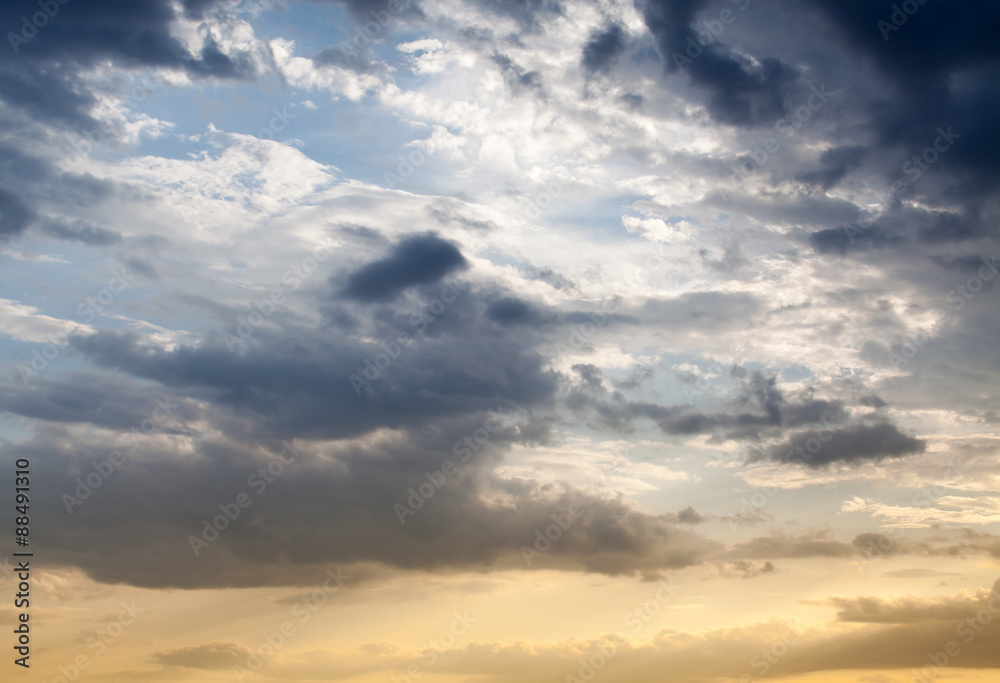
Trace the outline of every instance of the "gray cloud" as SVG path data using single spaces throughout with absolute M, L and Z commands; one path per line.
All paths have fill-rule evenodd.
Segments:
M 607 71 L 624 49 L 627 43 L 628 32 L 622 25 L 614 23 L 601 30 L 596 30 L 592 32 L 588 41 L 584 46 L 581 62 L 585 70 L 592 72 Z
M 405 289 L 418 285 L 438 282 L 447 275 L 465 269 L 467 264 L 460 251 L 451 243 L 432 234 L 410 236 L 394 246 L 389 256 L 384 259 L 370 263 L 349 275 L 342 294 L 348 298 L 364 302 L 389 301 Z
M 36 214 L 18 195 L 0 187 L 0 239 L 4 239 L 19 235 L 27 229 L 35 220 Z
M 887 458 L 900 457 L 922 453 L 926 447 L 926 441 L 901 433 L 895 425 L 885 421 L 876 421 L 870 424 L 863 423 L 850 425 L 826 433 L 813 431 L 794 434 L 785 442 L 766 448 L 752 451 L 749 462 L 768 460 L 776 462 L 802 464 L 814 469 L 837 463 L 855 464 L 865 462 L 877 462 Z
M 633 431 L 636 420 L 649 419 L 664 433 L 675 435 L 713 433 L 732 439 L 759 439 L 764 434 L 828 421 L 839 422 L 848 415 L 840 402 L 803 397 L 790 402 L 777 385 L 777 377 L 733 367 L 732 375 L 741 383 L 740 393 L 729 402 L 730 412 L 706 413 L 690 405 L 665 406 L 645 401 L 630 401 L 620 392 L 610 392 L 600 383 L 600 372 L 595 366 L 574 366 L 583 381 L 568 392 L 566 403 L 569 408 L 583 415 L 589 415 L 595 427 L 625 432 Z

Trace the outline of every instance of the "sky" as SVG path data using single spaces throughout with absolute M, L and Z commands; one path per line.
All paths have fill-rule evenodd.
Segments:
M 996 2 L 793 0 L 12 0 L 0 6 L 0 475 L 7 520 L 0 529 L 4 680 L 109 682 L 670 683 L 984 683 L 1000 679 L 1000 294 L 997 289 L 1000 200 L 1000 48 Z M 27 613 L 29 654 L 15 650 Z

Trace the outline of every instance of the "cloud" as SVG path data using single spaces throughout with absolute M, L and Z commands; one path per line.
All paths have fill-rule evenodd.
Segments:
M 328 46 L 313 58 L 313 62 L 319 66 L 332 66 L 351 70 L 358 73 L 367 74 L 377 73 L 383 71 L 385 67 L 381 62 L 367 60 L 356 52 L 344 50 L 341 46 Z
M 78 242 L 94 246 L 103 246 L 119 243 L 123 240 L 121 233 L 103 228 L 88 221 L 78 219 L 70 221 L 65 219 L 46 220 L 41 229 L 44 233 L 57 238 Z
M 786 114 L 785 100 L 793 90 L 798 76 L 797 70 L 772 56 L 751 59 L 716 43 L 703 48 L 695 39 L 695 34 L 704 35 L 704 30 L 694 28 L 695 13 L 705 4 L 704 0 L 645 0 L 640 5 L 645 23 L 655 40 L 666 70 L 671 73 L 684 69 L 693 84 L 707 93 L 706 104 L 713 117 L 720 123 L 742 126 L 755 126 L 773 122 Z M 692 56 L 691 44 L 698 48 Z
M 83 332 L 94 331 L 90 326 L 81 324 L 74 321 L 55 318 L 41 313 L 36 307 L 27 305 L 8 299 L 0 299 L 0 311 L 5 321 L 3 335 L 16 339 L 38 343 L 52 343 L 54 338 L 62 344 L 67 343 L 64 335 L 75 332 Z
M 980 589 L 973 595 L 962 593 L 948 598 L 932 600 L 924 598 L 906 597 L 890 600 L 873 597 L 859 597 L 851 598 L 835 597 L 830 599 L 830 603 L 837 607 L 837 621 L 879 624 L 914 624 L 934 622 L 960 622 L 973 615 L 992 601 L 995 611 L 1000 611 L 1000 580 L 998 580 L 991 591 Z
M 496 322 L 504 324 L 529 324 L 535 326 L 539 326 L 553 323 L 553 316 L 547 316 L 528 303 L 513 297 L 505 297 L 490 304 L 486 312 L 487 317 Z
M 578 413 L 592 416 L 593 424 L 602 428 L 626 432 L 632 430 L 636 421 L 642 419 L 652 421 L 662 432 L 673 435 L 704 434 L 717 434 L 729 439 L 759 440 L 766 433 L 775 433 L 784 429 L 845 419 L 846 413 L 841 402 L 817 399 L 807 396 L 790 402 L 778 386 L 776 376 L 766 376 L 759 371 L 749 372 L 741 367 L 733 367 L 730 374 L 739 382 L 737 395 L 729 401 L 726 412 L 707 413 L 688 404 L 666 406 L 646 401 L 629 400 L 620 392 L 609 392 L 598 382 L 593 381 L 601 372 L 591 365 L 585 372 L 574 367 L 584 380 L 580 386 L 569 390 L 566 400 L 567 406 Z
M 794 536 L 783 533 L 778 533 L 767 536 L 756 537 L 748 541 L 737 544 L 725 553 L 724 557 L 744 560 L 821 557 L 830 558 L 845 558 L 855 556 L 860 551 L 851 544 L 831 539 L 829 531 L 811 531 Z
M 727 568 L 731 571 L 738 573 L 745 579 L 758 577 L 764 575 L 776 573 L 779 571 L 772 562 L 768 561 L 758 566 L 747 560 L 737 560 L 730 563 Z
M 179 69 L 197 78 L 252 78 L 255 73 L 254 59 L 244 52 L 223 53 L 210 34 L 192 54 L 172 30 L 180 18 L 167 0 L 137 3 L 114 0 L 101 0 L 96 2 L 59 4 L 57 14 L 15 50 L 6 50 L 0 58 L 0 98 L 30 115 L 77 128 L 90 128 L 97 125 L 90 112 L 96 101 L 94 96 L 75 82 L 74 73 L 94 67 L 106 60 L 125 68 L 147 66 Z M 23 8 L 7 4 L 0 11 L 0 26 L 22 27 Z M 200 1 L 185 4 L 183 13 L 191 18 L 207 19 L 212 3 Z
M 237 642 L 231 641 L 220 641 L 197 646 L 193 646 L 158 652 L 153 655 L 154 660 L 166 666 L 208 670 L 225 669 L 244 664 L 252 653 L 250 649 Z
M 621 54 L 626 45 L 628 36 L 627 31 L 622 25 L 614 23 L 602 29 L 593 31 L 588 41 L 584 46 L 581 63 L 585 70 L 592 72 L 600 72 L 609 70 L 617 57 Z
M 36 214 L 19 196 L 8 190 L 0 187 L 0 240 L 8 239 L 21 234 L 35 221 Z
M 534 91 L 540 94 L 544 94 L 540 73 L 536 71 L 528 71 L 516 63 L 508 56 L 500 53 L 495 53 L 492 58 L 499 68 L 506 84 L 516 95 L 528 91 Z
M 760 675 L 765 663 L 769 677 L 792 678 L 846 671 L 873 680 L 887 680 L 879 674 L 869 677 L 866 672 L 886 671 L 898 676 L 898 670 L 919 669 L 929 665 L 929 672 L 936 670 L 927 653 L 939 653 L 951 640 L 960 646 L 954 665 L 984 674 L 1000 665 L 994 642 L 998 628 L 995 621 L 956 633 L 958 624 L 976 616 L 984 601 L 968 601 L 968 612 L 939 611 L 933 618 L 917 623 L 837 623 L 806 627 L 794 621 L 780 619 L 721 629 L 705 629 L 695 633 L 666 628 L 645 639 L 630 638 L 618 632 L 586 638 L 505 643 L 481 640 L 440 650 L 434 671 L 458 677 L 471 677 L 490 683 L 505 681 L 536 683 L 568 676 L 585 677 L 596 668 L 599 675 L 644 683 L 664 680 L 665 675 L 678 683 L 706 683 L 717 679 L 738 680 L 743 676 Z M 292 663 L 272 662 L 273 676 L 289 678 L 292 672 L 319 677 L 333 671 L 355 675 L 366 672 L 391 675 L 425 659 L 424 650 L 389 642 L 373 642 L 356 650 L 314 650 L 306 661 Z M 916 610 L 923 617 L 934 600 L 928 600 Z M 601 663 L 600 668 L 581 666 L 590 661 Z
M 59 495 L 36 510 L 37 519 L 58 529 L 48 541 L 52 563 L 77 566 L 99 581 L 150 587 L 223 587 L 302 584 L 327 567 L 374 563 L 402 570 L 503 569 L 558 569 L 620 575 L 652 574 L 697 563 L 722 549 L 720 544 L 678 527 L 675 516 L 644 513 L 619 500 L 607 500 L 569 488 L 498 476 L 494 471 L 507 445 L 519 437 L 516 428 L 499 431 L 467 464 L 455 455 L 453 446 L 483 423 L 480 418 L 461 421 L 439 435 L 396 431 L 346 442 L 296 446 L 302 454 L 261 490 L 250 478 L 276 456 L 261 446 L 156 433 L 142 439 L 141 450 L 125 448 L 121 442 L 52 429 L 27 443 L 5 445 L 11 457 L 37 457 L 43 449 L 51 455 L 42 468 L 56 490 L 73 496 L 84 478 L 115 449 L 124 449 L 127 462 L 105 479 L 68 517 Z M 202 535 L 205 524 L 241 492 L 250 495 L 253 504 L 195 557 L 187 537 Z M 526 565 L 523 548 L 537 549 L 538 535 L 574 506 L 582 512 Z M 449 456 L 459 472 L 421 503 L 412 492 L 428 481 L 423 472 L 437 472 Z M 397 504 L 415 508 L 400 520 Z M 189 451 L 183 459 L 175 456 L 179 446 Z M 289 558 L 275 565 L 275 553 Z
M 410 236 L 396 244 L 387 258 L 367 264 L 348 276 L 343 292 L 345 297 L 362 302 L 390 301 L 404 290 L 417 285 L 436 283 L 446 276 L 466 268 L 467 262 L 455 245 L 432 234 Z
M 810 468 L 817 469 L 836 463 L 858 464 L 864 462 L 878 462 L 884 459 L 919 454 L 926 450 L 926 441 L 904 434 L 894 425 L 888 422 L 877 421 L 872 424 L 855 424 L 836 429 L 826 434 L 813 431 L 795 433 L 785 442 L 762 449 L 753 450 L 747 462 L 758 462 L 768 460 L 775 462 L 803 464 Z

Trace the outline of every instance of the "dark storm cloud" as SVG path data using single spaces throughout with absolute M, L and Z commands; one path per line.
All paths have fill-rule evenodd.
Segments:
M 0 241 L 21 234 L 35 221 L 36 215 L 32 208 L 25 203 L 20 196 L 0 186 Z
M 1000 69 L 1000 48 L 988 27 L 1000 17 L 1000 7 L 987 1 L 958 4 L 933 0 L 919 4 L 912 16 L 896 7 L 855 1 L 811 0 L 839 33 L 846 51 L 860 53 L 878 69 L 880 77 L 894 84 L 891 95 L 872 94 L 855 109 L 868 133 L 869 145 L 862 153 L 854 145 L 828 151 L 821 159 L 822 169 L 805 172 L 801 177 L 830 188 L 851 173 L 874 169 L 887 186 L 898 178 L 907 184 L 901 194 L 907 199 L 916 198 L 930 209 L 922 211 L 896 203 L 851 244 L 834 230 L 818 231 L 810 241 L 820 253 L 837 253 L 900 246 L 912 240 L 931 245 L 998 236 L 990 207 L 1000 175 L 1000 136 L 990 114 L 1000 103 L 1000 90 L 996 86 Z M 932 165 L 917 163 L 924 176 L 915 173 L 912 161 L 936 141 L 941 129 L 952 131 L 957 139 L 943 151 L 931 151 Z M 899 173 L 899 165 L 908 162 L 912 180 Z M 879 160 L 890 160 L 897 170 L 880 168 Z
M 57 3 L 58 12 L 39 27 L 25 25 L 23 18 L 38 10 L 37 4 L 8 2 L 0 6 L 0 23 L 9 44 L 0 53 L 0 99 L 30 119 L 44 120 L 78 129 L 91 129 L 97 123 L 89 116 L 95 98 L 79 86 L 75 74 L 107 60 L 127 70 L 145 66 L 182 69 L 194 77 L 249 78 L 255 74 L 250 55 L 226 56 L 208 39 L 197 54 L 191 55 L 170 31 L 176 15 L 171 3 L 164 0 L 133 2 L 126 0 L 102 0 L 93 2 Z M 215 3 L 199 0 L 184 4 L 183 12 L 191 18 L 201 18 Z
M 772 123 L 786 114 L 785 100 L 794 90 L 798 74 L 794 69 L 775 58 L 766 58 L 755 63 L 740 55 L 724 54 L 713 48 L 709 48 L 688 67 L 693 83 L 705 89 L 708 93 L 707 105 L 714 118 L 721 123 L 747 127 Z
M 968 254 L 970 255 L 957 256 L 953 254 L 942 254 L 929 256 L 930 261 L 944 270 L 968 274 L 973 274 L 982 268 L 984 264 L 983 257 L 980 255 Z
M 988 0 L 978 0 L 957 4 L 942 0 L 928 0 L 919 4 L 917 11 L 911 15 L 904 13 L 893 21 L 893 6 L 861 0 L 809 0 L 831 18 L 855 47 L 863 49 L 870 58 L 884 70 L 908 86 L 927 87 L 927 79 L 943 80 L 951 72 L 959 68 L 980 66 L 1000 59 L 1000 48 L 990 27 L 1000 20 L 1000 7 Z
M 767 123 L 800 102 L 797 93 L 817 84 L 834 95 L 824 105 L 823 116 L 795 131 L 796 141 L 779 140 L 779 151 L 767 155 L 758 172 L 771 184 L 786 183 L 790 190 L 762 197 L 709 191 L 701 203 L 764 221 L 813 229 L 802 236 L 819 254 L 844 256 L 896 266 L 896 251 L 921 249 L 926 252 L 957 243 L 996 240 L 995 197 L 1000 175 L 1000 137 L 991 114 L 1000 107 L 1000 48 L 987 27 L 1000 16 L 996 3 L 981 1 L 961 5 L 935 0 L 912 5 L 916 12 L 860 1 L 813 0 L 793 6 L 765 0 L 743 13 L 734 5 L 696 0 L 636 0 L 670 78 L 685 78 L 704 93 L 704 103 L 715 121 L 744 127 Z M 726 8 L 737 17 L 707 44 L 699 47 L 697 37 Z M 827 192 L 836 188 L 871 196 L 873 190 L 882 197 L 882 206 L 873 212 L 867 200 L 845 199 L 845 192 Z M 874 213 L 874 222 L 851 235 L 845 229 L 867 213 Z M 801 147 L 807 141 L 825 150 L 817 156 Z M 736 157 L 737 163 L 752 164 L 746 154 Z M 755 149 L 761 141 L 749 141 L 748 148 Z
M 340 438 L 362 434 L 380 427 L 416 426 L 434 418 L 452 416 L 512 404 L 528 406 L 546 402 L 555 390 L 555 375 L 542 369 L 544 358 L 518 345 L 512 336 L 500 334 L 497 327 L 478 335 L 467 325 L 464 339 L 455 334 L 428 335 L 404 351 L 394 363 L 370 382 L 371 392 L 359 390 L 349 377 L 371 377 L 374 373 L 365 362 L 384 352 L 381 346 L 356 344 L 313 334 L 291 347 L 284 337 L 244 354 L 233 354 L 223 345 L 179 348 L 170 352 L 141 346 L 137 337 L 106 332 L 72 340 L 74 345 L 94 364 L 190 391 L 207 392 L 213 403 L 255 418 L 255 431 L 262 437 Z M 233 424 L 232 429 L 241 430 L 245 427 Z M 482 368 L 497 368 L 489 373 Z
M 95 125 L 95 120 L 87 113 L 96 102 L 92 95 L 78 90 L 70 75 L 60 70 L 45 68 L 26 70 L 0 67 L 0 98 L 9 105 L 17 107 L 28 119 L 41 119 L 64 124 L 81 129 Z
M 522 300 L 512 297 L 505 297 L 490 304 L 486 313 L 489 319 L 502 324 L 526 324 L 534 326 L 540 326 L 554 321 L 554 316 L 547 315 L 530 304 Z
M 432 234 L 411 236 L 397 244 L 387 258 L 366 265 L 350 275 L 343 291 L 344 297 L 363 302 L 390 301 L 407 288 L 417 285 L 438 282 L 447 275 L 466 268 L 467 263 L 458 248 L 451 243 Z
M 848 173 L 861 165 L 866 153 L 866 148 L 857 146 L 846 146 L 832 148 L 823 152 L 818 159 L 819 168 L 814 170 L 801 172 L 799 176 L 803 181 L 819 185 L 825 190 L 833 186 Z
M 162 391 L 188 410 L 126 453 L 126 460 L 68 516 L 62 498 L 54 497 L 36 512 L 54 563 L 80 567 L 98 580 L 156 587 L 194 587 L 307 584 L 329 566 L 374 563 L 398 569 L 526 568 L 521 546 L 533 547 L 537 535 L 576 504 L 582 512 L 554 546 L 529 566 L 643 576 L 698 563 L 722 547 L 689 530 L 703 518 L 691 508 L 678 514 L 652 515 L 563 486 L 506 478 L 496 472 L 511 444 L 546 442 L 550 433 L 558 378 L 533 349 L 540 339 L 529 325 L 506 331 L 506 324 L 490 319 L 518 300 L 493 292 L 468 291 L 360 393 L 347 377 L 364 371 L 364 360 L 384 351 L 378 344 L 353 342 L 323 326 L 308 330 L 275 312 L 273 328 L 257 330 L 253 346 L 238 354 L 210 343 L 167 350 L 137 336 L 106 331 L 72 338 L 73 349 L 104 371 L 41 382 L 34 390 L 4 386 L 2 407 L 40 422 L 33 440 L 3 445 L 4 458 L 37 458 L 54 489 L 71 496 L 122 441 L 78 429 L 77 424 L 92 424 L 125 433 L 146 417 L 150 399 Z M 252 491 L 247 479 L 293 439 L 302 455 L 212 545 L 195 558 L 188 540 L 240 492 Z M 496 431 L 459 471 L 401 525 L 394 503 L 407 505 L 410 494 L 449 458 L 459 464 L 463 440 L 486 423 L 486 411 L 500 408 L 517 418 Z M 358 321 L 383 332 L 398 329 L 403 314 Z M 427 286 L 417 286 L 414 295 L 429 295 Z
M 701 31 L 693 26 L 695 15 L 706 4 L 704 0 L 637 0 L 636 4 L 642 13 L 646 25 L 653 36 L 667 71 L 673 74 L 683 69 L 694 85 L 706 93 L 706 104 L 714 119 L 722 123 L 745 127 L 757 126 L 775 121 L 786 113 L 785 100 L 795 89 L 798 72 L 774 56 L 765 56 L 752 60 L 715 42 L 702 47 L 694 37 Z
M 36 510 L 39 541 L 49 550 L 50 563 L 75 565 L 100 581 L 155 587 L 211 587 L 308 584 L 329 567 L 372 562 L 399 569 L 557 568 L 629 575 L 689 566 L 722 549 L 719 544 L 677 526 L 677 516 L 641 513 L 619 500 L 604 500 L 570 488 L 500 478 L 493 472 L 508 445 L 523 438 L 515 424 L 497 429 L 468 463 L 460 460 L 453 447 L 484 424 L 484 414 L 431 422 L 434 427 L 355 442 L 297 445 L 294 458 L 262 491 L 247 478 L 276 457 L 280 444 L 271 454 L 256 446 L 239 447 L 207 436 L 194 440 L 194 451 L 177 458 L 176 448 L 152 441 L 144 443 L 68 516 L 59 496 L 47 497 Z M 53 490 L 73 495 L 79 478 L 95 471 L 91 463 L 104 461 L 117 444 L 90 436 L 43 429 L 33 441 L 4 445 L 5 458 L 30 457 Z M 252 496 L 253 503 L 196 557 L 187 536 L 203 532 L 203 521 L 220 514 L 219 505 L 231 503 L 240 491 Z M 395 504 L 406 505 L 416 489 L 449 458 L 458 466 L 454 474 L 401 523 Z M 526 565 L 521 546 L 534 547 L 538 532 L 555 523 L 553 514 L 572 521 L 551 548 Z M 10 466 L 0 480 L 10 484 Z
M 881 249 L 896 244 L 903 244 L 903 239 L 899 237 L 889 238 L 878 224 L 874 224 L 859 234 L 852 234 L 842 227 L 825 229 L 811 233 L 808 237 L 810 246 L 818 252 L 824 254 L 836 253 L 844 256 L 850 251 L 860 251 Z
M 631 401 L 620 391 L 608 391 L 603 385 L 599 369 L 591 365 L 573 366 L 582 381 L 568 392 L 566 404 L 570 409 L 590 419 L 594 427 L 628 433 L 633 430 L 635 421 L 642 419 L 650 420 L 663 432 L 670 435 L 717 434 L 732 439 L 758 439 L 764 434 L 783 429 L 843 420 L 847 414 L 841 402 L 815 399 L 808 395 L 789 401 L 777 385 L 777 378 L 758 372 L 748 372 L 738 367 L 733 369 L 733 376 L 740 384 L 737 394 L 727 405 L 729 412 L 706 413 L 688 404 L 665 406 L 645 401 Z
M 0 144 L 0 240 L 21 234 L 35 224 L 44 232 L 54 237 L 98 245 L 109 244 L 120 240 L 119 234 L 83 221 L 49 217 L 41 207 L 54 208 L 70 216 L 82 206 L 87 206 L 108 196 L 114 187 L 111 183 L 97 179 L 92 176 L 69 173 L 57 174 L 50 161 L 6 144 Z
M 801 432 L 790 437 L 786 442 L 752 452 L 749 462 L 768 460 L 776 462 L 804 464 L 808 467 L 816 469 L 836 463 L 858 464 L 864 462 L 877 462 L 887 458 L 900 457 L 922 453 L 926 448 L 926 441 L 903 434 L 896 426 L 888 422 L 881 421 L 873 424 L 857 424 L 843 427 L 817 437 L 816 431 Z M 815 444 L 818 440 L 820 444 L 817 452 Z
M 55 63 L 88 66 L 107 58 L 125 67 L 145 65 L 182 68 L 193 74 L 229 76 L 238 73 L 237 65 L 221 54 L 209 42 L 200 58 L 190 55 L 171 33 L 170 26 L 176 17 L 170 2 L 159 0 L 138 3 L 125 0 L 101 0 L 93 2 L 60 4 L 59 12 L 25 44 L 19 44 L 16 52 L 6 51 L 3 60 L 23 67 L 27 63 Z M 26 10 L 15 3 L 6 3 L 0 13 L 0 26 L 20 28 Z M 188 14 L 198 15 L 213 2 L 187 3 L 185 9 Z
M 55 423 L 85 423 L 108 429 L 128 430 L 139 426 L 158 406 L 167 405 L 171 419 L 157 428 L 161 431 L 172 433 L 186 433 L 183 422 L 197 420 L 200 412 L 192 401 L 175 397 L 172 393 L 151 387 L 141 387 L 125 379 L 93 372 L 71 374 L 59 379 L 35 378 L 30 389 L 17 386 L 0 386 L 0 410 L 25 417 Z
M 977 208 L 954 211 L 931 210 L 907 206 L 895 208 L 875 219 L 868 226 L 860 226 L 856 223 L 815 232 L 809 235 L 810 245 L 820 253 L 838 253 L 842 255 L 850 251 L 863 251 L 916 243 L 930 246 L 968 241 L 996 235 L 996 229 L 991 220 Z
M 599 31 L 593 31 L 583 49 L 582 62 L 584 69 L 590 72 L 596 72 L 607 71 L 625 48 L 627 41 L 627 33 L 622 25 L 615 23 Z

